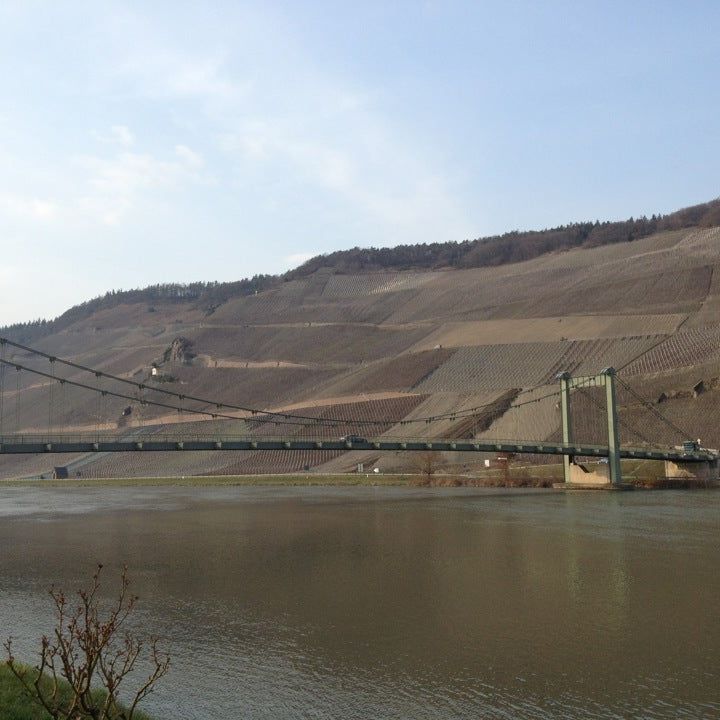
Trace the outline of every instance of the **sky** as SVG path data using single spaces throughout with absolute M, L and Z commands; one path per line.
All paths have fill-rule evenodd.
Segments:
M 166 282 L 225 281 L 288 270 L 314 255 L 351 247 L 456 241 L 519 229 L 540 229 L 576 221 L 618 219 L 673 210 L 720 196 L 720 2 L 475 1 L 251 2 L 147 2 L 2 0 L 0 16 L 0 325 L 59 315 L 69 307 L 113 289 L 128 289 Z

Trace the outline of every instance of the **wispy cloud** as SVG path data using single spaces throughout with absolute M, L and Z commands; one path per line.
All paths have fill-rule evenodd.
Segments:
M 199 168 L 204 166 L 204 160 L 201 154 L 184 145 L 180 144 L 175 146 L 175 155 L 186 165 L 193 168 Z
M 111 128 L 111 136 L 117 143 L 125 147 L 129 147 L 135 144 L 135 136 L 127 126 L 123 125 L 113 125 Z
M 145 197 L 154 192 L 172 191 L 186 184 L 211 182 L 210 176 L 201 172 L 202 158 L 184 145 L 175 148 L 175 158 L 171 160 L 159 158 L 149 153 L 122 152 L 110 157 L 92 155 L 77 157 L 74 162 L 84 176 L 84 192 L 77 200 L 77 208 L 84 216 L 108 225 L 116 225 L 131 211 L 140 197 Z
M 148 281 L 240 275 L 279 270 L 298 265 L 318 253 L 353 245 L 384 245 L 461 237 L 467 227 L 465 214 L 453 191 L 453 176 L 440 157 L 413 139 L 382 89 L 316 58 L 317 47 L 276 8 L 261 4 L 226 4 L 223 15 L 197 6 L 180 6 L 170 16 L 152 4 L 110 3 L 104 12 L 54 10 L 53 21 L 71 28 L 81 15 L 87 24 L 87 44 L 79 43 L 66 68 L 67 84 L 43 87 L 56 55 L 39 55 L 34 92 L 0 114 L 4 142 L 0 148 L 0 235 L 36 249 L 40 261 L 27 260 L 27 267 L 37 274 L 42 261 L 48 278 L 64 257 L 79 267 L 94 261 L 92 276 L 98 287 L 135 286 L 140 280 L 134 258 L 143 250 Z M 23 31 L 29 37 L 34 25 L 30 12 L 23 15 L 17 47 L 18 64 L 24 63 Z M 190 269 L 182 257 L 195 249 L 199 238 L 218 251 L 198 254 Z M 179 253 L 154 252 L 148 237 L 168 239 Z M 51 103 L 55 114 L 52 126 L 34 120 Z M 11 42 L 17 34 L 0 29 L 0 39 Z M 78 276 L 72 288 L 89 287 L 89 281 Z
M 25 196 L 21 194 L 5 192 L 0 192 L 0 212 L 15 217 L 16 219 L 38 221 L 49 221 L 58 215 L 58 206 L 55 201 L 48 199 L 42 199 L 31 196 Z
M 46 171 L 56 189 L 53 197 L 39 197 L 34 195 L 0 190 L 0 215 L 17 223 L 52 223 L 67 230 L 78 226 L 117 225 L 131 214 L 141 199 L 146 202 L 165 193 L 171 193 L 184 187 L 213 182 L 212 176 L 205 171 L 202 156 L 184 145 L 177 145 L 170 159 L 164 159 L 149 153 L 132 152 L 124 150 L 108 154 L 81 155 L 71 158 L 64 167 Z M 69 172 L 73 179 L 72 183 L 63 182 Z
M 306 116 L 300 122 L 255 120 L 243 124 L 240 129 L 223 135 L 221 142 L 226 151 L 235 152 L 245 164 L 285 166 L 289 176 L 299 182 L 310 183 L 328 192 L 349 205 L 366 220 L 374 224 L 377 234 L 364 240 L 365 244 L 389 244 L 395 242 L 421 242 L 463 238 L 471 225 L 462 208 L 451 192 L 441 169 L 432 167 L 403 143 L 401 138 L 379 118 L 371 113 L 362 113 L 358 116 L 342 118 L 343 132 L 327 131 L 324 127 L 309 130 Z
M 287 255 L 283 258 L 283 263 L 286 268 L 293 268 L 302 264 L 318 254 L 318 253 L 303 252 L 299 253 L 295 253 Z
M 138 38 L 117 65 L 117 70 L 141 95 L 159 101 L 193 101 L 202 123 L 244 185 L 261 181 L 271 172 L 274 193 L 321 192 L 348 211 L 355 213 L 361 225 L 372 226 L 373 236 L 363 240 L 367 245 L 463 238 L 473 225 L 453 190 L 453 177 L 438 156 L 410 140 L 402 124 L 387 109 L 387 100 L 380 89 L 366 87 L 355 79 L 340 76 L 329 67 L 315 65 L 310 48 L 272 12 L 256 12 L 234 19 L 237 38 L 220 35 L 202 54 L 196 45 L 189 49 L 179 38 L 161 33 L 144 19 Z M 178 155 L 190 156 L 179 148 Z
M 112 125 L 109 130 L 101 132 L 93 131 L 92 137 L 103 144 L 116 145 L 126 148 L 132 147 L 135 143 L 136 137 L 127 125 Z

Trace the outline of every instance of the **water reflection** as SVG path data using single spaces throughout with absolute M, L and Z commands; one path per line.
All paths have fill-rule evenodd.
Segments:
M 720 634 L 714 602 L 720 588 L 715 572 L 720 553 L 716 537 L 720 497 L 713 493 L 581 494 L 413 493 L 414 500 L 397 490 L 372 491 L 209 489 L 192 491 L 167 489 L 116 490 L 89 496 L 86 491 L 29 495 L 1 490 L 0 629 L 10 628 L 25 644 L 47 626 L 50 607 L 40 591 L 54 581 L 69 587 L 80 582 L 95 561 L 130 565 L 142 601 L 143 622 L 169 637 L 175 670 L 151 702 L 159 717 L 345 718 L 530 717 L 708 717 L 720 714 L 720 683 L 716 666 Z M 23 513 L 11 513 L 20 499 Z

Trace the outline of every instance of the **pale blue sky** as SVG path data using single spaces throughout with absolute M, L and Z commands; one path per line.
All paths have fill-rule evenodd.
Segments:
M 139 287 L 158 282 L 237 279 L 260 272 L 282 272 L 310 255 L 349 247 L 466 239 L 521 228 L 541 228 L 571 221 L 666 212 L 720 195 L 720 6 L 719 2 L 299 2 L 45 2 L 2 0 L 0 12 L 0 324 L 58 315 L 70 306 L 111 289 Z

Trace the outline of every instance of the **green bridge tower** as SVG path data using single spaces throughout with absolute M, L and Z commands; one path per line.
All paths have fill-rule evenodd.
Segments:
M 620 445 L 616 395 L 616 370 L 609 366 L 595 376 L 573 377 L 567 372 L 558 373 L 557 377 L 560 381 L 562 436 L 563 444 L 568 445 L 572 444 L 571 405 L 571 391 L 576 388 L 599 387 L 605 387 L 607 419 L 608 453 L 608 466 L 610 483 L 616 487 L 622 485 L 622 474 L 620 462 Z M 566 453 L 563 457 L 564 480 L 566 484 L 571 484 L 571 466 L 574 462 L 574 457 Z

